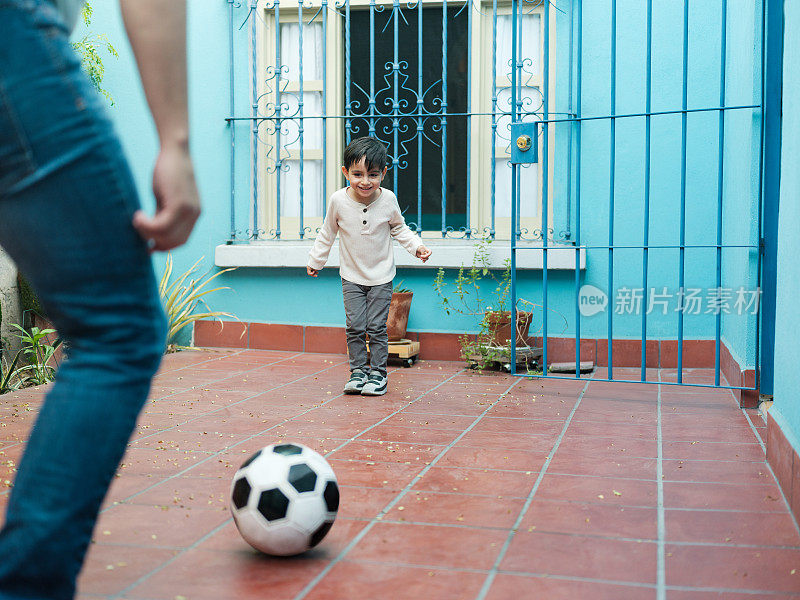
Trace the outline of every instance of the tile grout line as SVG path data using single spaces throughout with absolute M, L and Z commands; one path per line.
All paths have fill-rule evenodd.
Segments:
M 212 452 L 206 457 L 185 469 L 162 480 L 125 498 L 119 502 L 111 505 L 101 510 L 101 514 L 114 507 L 138 496 L 158 486 L 181 476 L 192 469 L 247 441 L 264 434 L 278 426 L 289 422 L 298 417 L 306 414 L 343 396 L 343 393 L 331 398 L 322 404 L 310 408 L 245 438 L 216 452 Z M 259 392 L 253 395 L 205 414 L 196 416 L 191 419 L 142 437 L 136 440 L 146 439 L 180 427 L 200 418 L 208 416 L 256 397 L 266 392 Z M 306 378 L 326 371 L 336 365 L 332 365 L 315 373 L 311 373 L 297 379 L 266 390 L 273 391 Z M 137 447 L 131 447 L 134 451 Z
M 204 386 L 222 382 L 235 376 L 247 374 L 267 366 L 273 366 L 285 361 L 294 359 L 302 356 L 302 353 L 296 353 L 295 355 L 278 359 L 266 365 L 259 365 L 242 371 L 238 371 L 236 375 L 228 373 L 226 376 L 184 389 L 172 392 L 161 397 L 155 400 L 148 398 L 148 402 L 157 402 L 166 400 L 176 395 L 198 389 L 204 392 Z M 211 362 L 211 359 L 200 363 L 196 363 L 192 365 L 186 365 L 170 371 L 171 372 L 181 371 L 204 363 Z M 250 399 L 267 391 L 271 391 L 274 389 L 278 389 L 286 384 L 282 384 L 281 386 L 261 391 L 254 395 L 239 401 L 234 404 Z M 151 436 L 157 434 L 159 432 L 154 432 Z M 145 439 L 150 436 L 145 436 L 141 439 Z M 309 376 L 307 374 L 299 379 Z M 147 403 L 143 411 L 147 409 Z M 217 411 L 211 411 L 209 414 Z M 221 359 L 212 359 L 215 360 L 223 360 Z M 327 367 L 326 370 L 332 367 Z
M 232 374 L 206 383 L 198 386 L 194 386 L 176 391 L 170 393 L 160 397 L 156 400 L 149 398 L 150 391 L 148 397 L 140 412 L 140 415 L 145 414 L 149 405 L 153 402 L 164 400 L 178 394 L 192 391 L 199 388 L 201 391 L 203 385 L 208 385 L 212 383 L 216 383 L 233 377 Z M 171 426 L 149 434 L 137 437 L 135 441 L 148 439 L 161 433 L 175 429 L 198 418 L 212 414 L 226 407 L 221 407 L 202 415 L 198 415 L 189 420 Z M 199 365 L 208 363 L 214 361 L 221 361 L 228 357 L 240 355 L 243 350 L 237 350 L 237 352 L 217 358 L 209 359 L 204 359 L 190 365 L 185 365 L 169 371 L 165 371 L 164 373 L 178 372 Z M 125 453 L 127 454 L 128 450 L 133 447 L 131 444 L 134 436 L 138 433 L 138 423 L 127 443 Z M 302 356 L 302 354 L 295 353 L 293 356 L 282 358 L 269 364 L 275 364 Z M 163 482 L 159 482 L 127 498 L 123 499 L 120 503 L 139 494 L 149 490 Z M 249 400 L 263 393 L 262 391 L 236 402 L 235 404 Z M 241 373 L 251 372 L 266 365 L 260 365 L 241 372 Z M 10 489 L 0 492 L 0 496 L 10 495 Z M 101 514 L 115 505 L 112 505 L 102 509 L 99 514 Z M 24 444 L 24 442 L 19 441 L 11 445 L 14 446 Z M 279 386 L 266 391 L 271 391 L 274 389 L 278 389 L 283 386 Z M 42 404 L 43 404 L 46 398 L 42 398 Z M 119 470 L 119 466 L 116 468 Z M 157 374 L 154 379 L 158 376 Z
M 739 408 L 745 417 L 751 430 L 752 430 L 759 444 L 764 452 L 766 457 L 766 447 L 764 442 L 760 434 L 757 429 L 754 425 L 750 417 L 745 408 Z
M 662 415 L 662 401 L 661 369 L 658 370 L 659 382 L 657 386 L 657 466 L 656 474 L 657 486 L 657 571 L 656 600 L 666 600 L 665 550 L 665 528 L 664 491 L 663 458 Z
M 508 533 L 507 538 L 485 580 L 483 585 L 475 600 L 484 600 L 499 570 L 499 566 L 504 558 L 517 531 L 526 513 L 530 506 L 550 463 L 554 457 L 577 409 L 578 408 L 591 380 L 587 380 L 565 422 L 561 432 L 555 442 L 545 461 L 529 494 L 515 522 Z
M 448 451 L 481 421 L 485 415 L 513 389 L 523 378 L 517 378 L 506 390 L 500 393 L 498 399 L 492 403 L 466 428 L 447 445 L 414 478 L 378 513 L 328 565 L 295 596 L 294 600 L 303 600 L 313 589 L 367 534 L 379 522 L 383 522 L 383 516 L 389 512 L 397 503 L 401 501 L 410 490 Z M 439 387 L 457 375 L 465 372 L 463 369 L 451 377 L 432 388 L 420 398 Z
M 102 509 L 100 514 L 104 513 L 112 508 L 121 504 L 173 479 L 179 477 L 191 469 L 212 459 L 226 451 L 263 434 L 283 423 L 290 421 L 299 416 L 307 413 L 319 407 L 313 407 L 294 416 L 242 440 L 215 453 L 193 465 L 125 498 L 120 502 Z M 108 596 L 109 600 L 119 598 L 174 562 L 188 551 L 194 549 L 201 543 L 230 523 L 233 518 L 229 518 L 189 546 L 182 548 L 171 558 L 149 572 L 143 575 L 120 591 Z M 311 373 L 291 382 L 285 383 L 270 390 L 279 389 L 284 386 L 325 371 L 337 365 L 333 365 L 315 373 Z M 344 395 L 340 394 L 323 403 L 321 407 Z M 253 398 L 249 397 L 234 403 L 234 405 Z M 163 431 L 179 426 L 176 425 Z
M 171 558 L 120 591 L 110 596 L 111 600 L 119 598 L 162 570 L 190 550 L 194 549 L 211 536 L 230 524 L 234 520 L 230 517 L 221 524 L 189 546 L 181 549 Z M 344 394 L 339 394 L 320 405 L 311 408 L 236 443 L 210 456 L 194 465 L 126 498 L 123 502 L 135 497 L 159 485 L 176 478 L 195 467 L 235 447 L 267 432 L 281 424 L 288 422 L 297 417 L 308 413 L 335 400 L 344 396 Z M 333 365 L 315 373 L 311 373 L 291 382 L 286 383 L 271 389 L 270 391 L 323 372 L 337 365 Z M 452 375 L 417 398 L 419 400 L 430 392 L 463 372 L 463 370 Z M 246 401 L 251 398 L 247 398 L 233 404 Z M 361 432 L 367 431 L 378 424 L 376 424 Z M 104 512 L 115 505 L 105 508 Z M 405 406 L 412 405 L 415 400 Z

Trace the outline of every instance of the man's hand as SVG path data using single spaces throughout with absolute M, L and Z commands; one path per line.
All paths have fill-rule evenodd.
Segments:
M 423 245 L 417 248 L 416 257 L 422 260 L 423 263 L 426 262 L 431 255 L 432 251 Z
M 141 237 L 147 241 L 152 250 L 166 251 L 181 245 L 187 240 L 200 213 L 200 204 L 192 162 L 186 147 L 179 144 L 172 144 L 162 148 L 155 165 L 153 177 L 153 189 L 156 200 L 156 213 L 151 219 L 141 209 L 134 214 L 133 224 Z
M 316 277 L 318 276 L 319 270 L 313 268 L 309 266 L 307 266 L 307 273 L 309 276 Z

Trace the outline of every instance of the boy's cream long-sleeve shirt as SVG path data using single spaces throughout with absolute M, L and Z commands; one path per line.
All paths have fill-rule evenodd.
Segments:
M 339 239 L 340 274 L 342 278 L 357 284 L 373 286 L 391 282 L 396 272 L 392 240 L 396 239 L 412 256 L 422 244 L 422 240 L 406 225 L 393 191 L 382 188 L 378 197 L 369 204 L 363 204 L 347 195 L 347 188 L 342 188 L 331 195 L 322 227 L 309 254 L 308 267 L 319 270 L 323 268 L 328 258 L 333 243 L 338 233 Z

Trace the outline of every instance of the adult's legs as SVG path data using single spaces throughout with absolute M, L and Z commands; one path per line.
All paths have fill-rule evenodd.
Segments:
M 0 242 L 36 290 L 44 308 L 69 347 L 69 358 L 60 368 L 30 436 L 11 491 L 4 527 L 0 533 L 0 599 L 68 600 L 74 596 L 75 580 L 82 564 L 101 502 L 122 456 L 163 351 L 165 324 L 147 249 L 130 224 L 138 202 L 132 178 L 103 107 L 72 53 L 64 28 L 50 3 L 43 0 L 4 0 L 0 2 Z

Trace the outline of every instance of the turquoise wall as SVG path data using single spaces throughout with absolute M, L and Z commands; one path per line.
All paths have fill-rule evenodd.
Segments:
M 229 116 L 228 3 L 221 0 L 191 0 L 189 39 L 192 146 L 205 210 L 188 244 L 174 253 L 177 270 L 183 270 L 203 255 L 205 268 L 213 268 L 214 248 L 230 237 L 230 131 L 223 118 Z M 240 269 L 219 279 L 233 289 L 211 296 L 211 308 L 235 313 L 241 321 L 341 325 L 344 321 L 339 281 L 334 270 L 326 270 L 318 280 L 307 278 L 302 269 L 250 269 Z M 106 84 L 117 102 L 110 110 L 131 160 L 144 205 L 151 207 L 150 170 L 158 146 L 115 2 L 96 3 L 93 30 L 106 33 L 120 51 L 120 60 L 107 59 Z M 725 120 L 724 244 L 755 244 L 757 236 L 759 120 L 752 110 L 730 112 Z M 718 113 L 694 113 L 688 116 L 686 243 L 716 243 Z M 680 115 L 652 117 L 651 141 L 650 244 L 677 244 L 680 188 Z M 617 120 L 615 224 L 615 244 L 642 244 L 644 181 L 644 118 Z M 585 122 L 580 160 L 581 243 L 592 245 L 608 244 L 609 155 L 609 121 Z M 760 32 L 760 1 L 728 0 L 727 104 L 754 104 L 758 95 Z M 719 11 L 716 3 L 692 2 L 690 6 L 689 107 L 719 106 Z M 618 0 L 617 113 L 644 111 L 645 3 L 638 0 Z M 610 113 L 610 0 L 584 3 L 583 116 Z M 653 110 L 680 109 L 682 13 L 670 3 L 653 2 Z M 432 288 L 434 269 L 403 269 L 397 276 L 416 292 L 408 327 L 420 331 L 475 331 L 475 319 L 446 317 Z M 549 273 L 549 335 L 568 334 L 575 332 L 574 273 Z M 236 123 L 236 228 L 245 231 L 251 203 L 249 122 Z M 556 233 L 564 228 L 566 193 L 576 196 L 575 180 L 566 174 L 568 125 L 557 126 L 555 175 Z M 723 336 L 742 363 L 753 365 L 755 358 L 755 324 L 753 318 L 731 314 L 723 319 Z M 754 289 L 755 255 L 745 250 L 724 250 L 722 287 Z M 248 24 L 235 34 L 236 115 L 249 115 Z M 563 11 L 556 22 L 557 40 L 556 111 L 564 113 L 568 106 L 568 23 Z M 648 287 L 677 289 L 678 250 L 651 249 Z M 707 289 L 715 283 L 714 249 L 686 251 L 686 286 Z M 614 289 L 642 287 L 642 250 L 616 250 Z M 607 291 L 608 250 L 589 250 L 581 281 Z M 648 338 L 676 339 L 678 318 L 672 310 L 667 316 L 656 312 L 647 317 Z M 709 315 L 686 316 L 684 338 L 705 339 L 714 338 L 714 317 Z M 541 272 L 520 272 L 518 295 L 541 305 Z M 614 315 L 614 337 L 637 338 L 641 335 L 641 315 Z M 607 316 L 603 314 L 581 318 L 582 337 L 607 337 Z M 237 29 L 247 16 L 247 6 L 235 9 Z M 156 257 L 160 269 L 164 257 Z
M 800 202 L 800 138 L 800 74 L 797 67 L 800 56 L 800 5 L 796 2 L 785 2 L 785 20 L 782 123 L 781 189 L 778 240 L 778 266 L 776 312 L 774 387 L 774 402 L 770 413 L 796 451 L 800 453 L 800 405 L 798 394 L 800 387 L 800 370 L 796 367 L 797 345 L 800 336 L 800 316 L 797 307 L 800 296 L 800 279 L 798 275 L 797 258 L 800 254 Z

